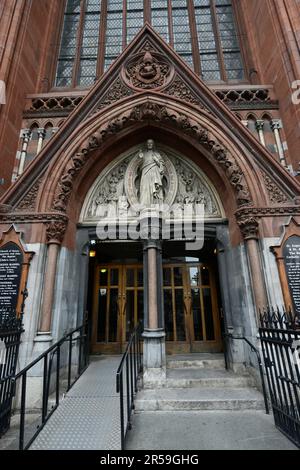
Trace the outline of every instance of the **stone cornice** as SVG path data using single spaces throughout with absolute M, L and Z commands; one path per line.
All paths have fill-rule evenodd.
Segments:
M 0 223 L 48 223 L 52 221 L 56 221 L 66 223 L 68 223 L 69 218 L 66 214 L 58 212 L 37 213 L 13 212 L 8 213 L 0 213 Z
M 294 206 L 290 205 L 286 206 L 282 206 L 274 207 L 247 207 L 238 209 L 235 213 L 236 220 L 240 220 L 246 217 L 250 217 L 261 218 L 265 217 L 284 216 L 300 216 L 300 205 L 296 205 Z

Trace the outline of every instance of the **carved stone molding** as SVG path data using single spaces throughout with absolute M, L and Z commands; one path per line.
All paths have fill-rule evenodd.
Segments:
M 3 214 L 6 214 L 10 212 L 11 212 L 12 208 L 12 206 L 8 204 L 0 204 L 0 217 L 2 213 Z
M 34 211 L 36 206 L 36 200 L 39 188 L 41 183 L 43 179 L 43 177 L 38 179 L 38 180 L 31 188 L 24 197 L 17 205 L 15 208 L 16 211 Z
M 172 82 L 163 92 L 169 95 L 174 96 L 187 102 L 190 103 L 200 106 L 202 108 L 204 108 L 197 96 L 193 93 L 184 81 L 178 76 L 176 76 L 174 80 Z
M 256 218 L 252 217 L 248 217 L 248 218 L 245 217 L 240 219 L 237 222 L 243 236 L 245 240 L 250 239 L 257 239 L 258 237 L 258 230 L 259 224 Z
M 129 96 L 133 94 L 133 91 L 126 86 L 119 76 L 113 83 L 110 87 L 107 93 L 106 92 L 102 98 L 101 98 L 99 103 L 95 108 L 93 112 L 97 112 L 97 111 L 106 107 L 117 101 L 118 101 L 125 97 Z
M 51 243 L 56 243 L 61 244 L 63 240 L 66 231 L 67 225 L 66 221 L 53 220 L 50 222 L 48 222 L 44 225 L 46 225 L 46 239 L 48 244 Z
M 267 190 L 268 192 L 269 199 L 272 204 L 278 204 L 287 202 L 288 198 L 272 179 L 266 174 L 262 172 L 263 179 Z
M 5 224 L 9 223 L 13 224 L 14 223 L 45 223 L 49 222 L 53 220 L 61 221 L 67 224 L 69 218 L 64 214 L 51 212 L 47 213 L 10 213 L 4 214 L 0 214 L 0 222 Z
M 74 179 L 84 165 L 88 158 L 89 153 L 95 149 L 100 147 L 106 140 L 115 135 L 120 131 L 136 122 L 151 121 L 163 123 L 180 130 L 202 145 L 211 154 L 213 158 L 223 169 L 236 194 L 236 200 L 239 207 L 252 204 L 252 200 L 243 172 L 238 163 L 225 147 L 204 127 L 194 120 L 192 120 L 186 115 L 170 109 L 168 107 L 149 102 L 147 102 L 123 113 L 118 116 L 104 125 L 81 145 L 77 153 L 71 157 L 64 170 L 55 193 L 53 208 L 65 213 L 73 186 Z
M 266 217 L 281 216 L 289 216 L 293 215 L 296 216 L 300 216 L 300 205 L 296 206 L 292 206 L 270 207 L 265 207 L 261 208 L 255 207 L 246 207 L 236 211 L 235 215 L 238 221 L 244 217 L 250 217 L 252 216 L 258 218 Z

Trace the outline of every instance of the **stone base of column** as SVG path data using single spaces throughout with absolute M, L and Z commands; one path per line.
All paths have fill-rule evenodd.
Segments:
M 52 334 L 49 330 L 49 332 L 37 332 L 35 338 L 34 337 L 34 342 L 39 343 L 49 342 L 50 344 L 53 340 Z
M 144 373 L 143 377 L 143 381 L 145 388 L 146 386 L 155 382 L 166 381 L 166 362 L 165 339 L 165 334 L 164 330 L 160 329 L 154 330 L 149 330 L 145 329 L 143 335 L 144 340 L 143 349 Z

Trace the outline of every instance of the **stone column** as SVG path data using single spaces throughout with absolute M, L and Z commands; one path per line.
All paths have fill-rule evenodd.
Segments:
M 38 141 L 36 155 L 38 155 L 41 150 L 43 146 L 44 138 L 45 140 L 46 130 L 43 128 L 38 128 L 37 133 L 38 131 Z
M 244 218 L 237 222 L 244 237 L 250 266 L 251 277 L 254 299 L 257 313 L 268 305 L 268 302 L 265 284 L 259 247 L 258 242 L 258 222 L 254 217 Z
M 256 123 L 256 128 L 258 132 L 259 136 L 259 139 L 261 143 L 264 147 L 266 147 L 264 135 L 263 129 L 264 125 L 264 120 L 257 120 Z
M 286 167 L 287 166 L 281 140 L 280 135 L 279 129 L 283 128 L 282 127 L 281 122 L 280 120 L 272 120 L 271 123 L 271 127 L 273 131 L 279 155 L 280 163 L 284 166 Z
M 161 244 L 159 240 L 146 240 L 144 243 L 144 331 L 143 335 L 144 339 L 144 383 L 151 383 L 158 380 L 164 380 L 166 376 L 166 365 L 165 342 L 163 303 L 162 257 L 161 252 Z
M 30 139 L 31 133 L 30 129 L 24 129 L 21 134 L 22 140 L 22 148 L 20 156 L 20 160 L 18 170 L 17 176 L 19 176 L 23 173 L 25 164 L 25 161 L 27 153 L 28 144 Z
M 63 239 L 66 228 L 66 222 L 58 221 L 47 223 L 46 234 L 48 247 L 43 292 L 42 314 L 39 333 L 40 334 L 51 336 L 52 313 L 55 290 L 56 273 L 57 265 L 57 261 L 60 249 L 60 246 Z

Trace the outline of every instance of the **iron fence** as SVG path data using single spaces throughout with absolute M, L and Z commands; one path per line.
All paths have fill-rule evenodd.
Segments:
M 21 340 L 21 335 L 23 331 L 22 324 L 22 317 L 17 317 L 16 312 L 14 311 L 7 311 L 3 312 L 0 312 L 0 438 L 9 429 L 11 417 L 11 411 L 14 392 L 14 378 L 18 359 L 19 347 Z
M 127 431 L 131 429 L 131 415 L 134 408 L 134 402 L 135 396 L 138 390 L 138 379 L 143 369 L 142 356 L 141 334 L 143 330 L 141 322 L 135 328 L 131 334 L 126 348 L 116 374 L 116 389 L 120 396 L 120 418 L 121 440 L 121 449 L 124 450 L 125 439 Z
M 260 314 L 260 324 L 259 333 L 262 346 L 263 355 L 275 424 L 285 435 L 300 448 L 300 361 L 299 357 L 300 343 L 300 319 L 290 311 L 276 309 L 269 309 Z
M 226 343 L 227 339 L 238 340 L 244 341 L 250 348 L 251 351 L 255 353 L 257 360 L 260 375 L 262 391 L 263 392 L 264 402 L 266 414 L 269 414 L 269 405 L 268 401 L 267 390 L 264 375 L 263 367 L 263 363 L 261 355 L 258 349 L 254 345 L 253 343 L 248 340 L 245 336 L 236 336 L 230 333 L 223 333 L 224 340 L 224 346 L 225 366 L 226 370 L 229 368 L 228 363 L 227 351 L 228 349 Z
M 74 329 L 68 333 L 19 372 L 13 377 L 14 387 L 13 394 L 17 396 L 20 404 L 19 415 L 20 419 L 18 424 L 19 430 L 19 450 L 24 450 L 28 449 L 58 406 L 62 397 L 74 384 L 87 367 L 89 362 L 88 338 L 87 325 L 86 323 L 81 326 Z M 36 416 L 35 422 L 26 423 L 26 418 Z M 32 382 L 28 388 L 28 381 Z

